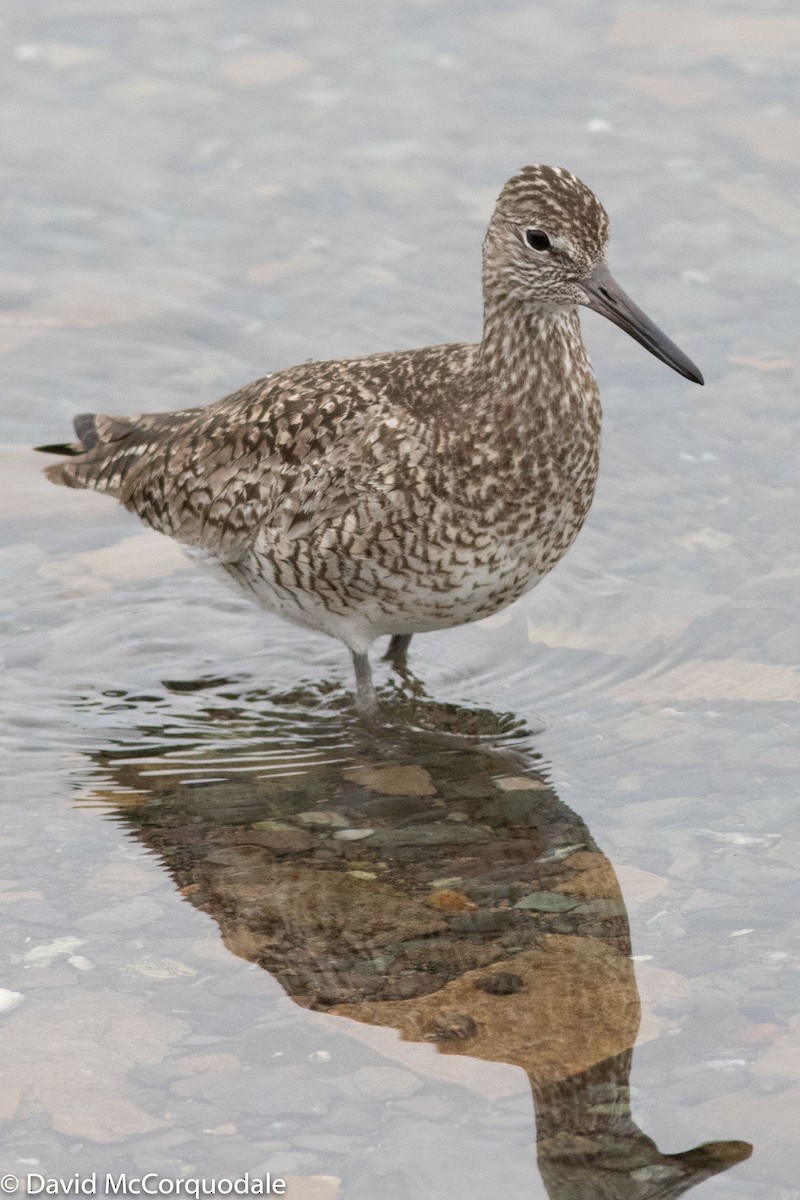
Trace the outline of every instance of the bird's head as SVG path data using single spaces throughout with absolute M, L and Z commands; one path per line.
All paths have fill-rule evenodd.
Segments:
M 611 275 L 606 262 L 609 228 L 607 213 L 590 188 L 565 169 L 536 164 L 522 169 L 506 183 L 498 199 L 484 242 L 484 286 L 494 297 L 535 310 L 544 311 L 583 305 L 597 311 L 631 335 L 653 354 L 688 379 L 702 384 L 703 378 L 697 367 L 631 300 Z

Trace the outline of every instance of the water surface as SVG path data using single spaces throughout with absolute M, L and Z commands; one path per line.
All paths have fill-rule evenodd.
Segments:
M 289 1177 L 293 1200 L 525 1197 L 779 1197 L 798 1197 L 792 1117 L 800 1105 L 796 813 L 800 553 L 797 516 L 798 117 L 793 104 L 800 22 L 790 6 L 549 3 L 541 6 L 411 3 L 286 6 L 192 0 L 39 0 L 3 18 L 4 185 L 0 328 L 3 371 L 4 767 L 1 986 L 24 997 L 0 1016 L 4 1171 L 157 1173 L 218 1179 L 267 1170 Z M 269 370 L 306 360 L 479 336 L 478 247 L 499 185 L 527 160 L 568 165 L 596 189 L 613 217 L 612 268 L 628 291 L 704 369 L 706 389 L 692 388 L 599 318 L 584 321 L 606 408 L 601 484 L 588 524 L 563 564 L 526 600 L 486 624 L 416 639 L 411 659 L 423 696 L 377 671 L 390 727 L 370 740 L 354 720 L 344 651 L 255 611 L 106 499 L 49 487 L 29 445 L 63 438 L 76 411 L 125 413 L 205 403 Z

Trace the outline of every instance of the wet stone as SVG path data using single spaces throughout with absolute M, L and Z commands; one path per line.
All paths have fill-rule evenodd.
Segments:
M 25 993 L 36 990 L 57 989 L 76 986 L 78 982 L 78 976 L 75 970 L 66 965 L 53 965 L 33 970 L 28 968 L 20 968 L 6 975 L 5 980 L 11 988 L 19 988 Z
M 727 940 L 723 943 L 713 944 L 706 943 L 700 944 L 694 941 L 682 942 L 675 939 L 665 950 L 663 964 L 667 969 L 690 978 L 697 977 L 704 977 L 711 973 L 723 974 L 730 969 L 736 958 L 735 942 Z
M 87 887 L 87 891 L 104 891 L 110 893 L 117 900 L 153 891 L 161 887 L 161 881 L 157 874 L 134 863 L 124 862 L 108 864 L 96 872 Z
M 331 865 L 341 862 L 341 852 L 338 853 L 334 850 L 317 845 L 312 852 L 315 865 L 323 865 L 327 864 Z M 368 877 L 375 878 L 374 872 Z M 361 878 L 365 877 L 362 873 Z
M 42 900 L 25 898 L 19 900 L 12 905 L 8 905 L 6 911 L 8 917 L 23 924 L 40 925 L 53 930 L 66 927 L 67 921 L 65 914 L 61 913 L 53 906 Z
M 132 959 L 122 968 L 125 974 L 140 975 L 148 979 L 159 980 L 163 981 L 184 978 L 190 978 L 197 975 L 196 969 L 178 960 L 165 958 L 159 958 L 149 955 L 142 956 Z
M 77 970 L 82 972 L 94 970 L 94 965 L 89 959 L 84 956 L 79 955 L 77 956 L 72 956 L 67 960 L 69 964 Z
M 542 853 L 537 859 L 537 863 L 542 864 L 558 863 L 570 857 L 575 853 L 585 850 L 587 844 L 583 843 L 576 843 L 553 848 Z
M 375 792 L 390 795 L 415 796 L 434 796 L 436 789 L 427 770 L 414 764 L 381 767 L 367 766 L 350 768 L 343 772 L 344 778 L 362 787 L 368 788 Z
M 459 933 L 494 933 L 503 932 L 513 926 L 518 918 L 516 914 L 509 910 L 496 911 L 486 910 L 479 910 L 473 914 L 454 918 L 450 923 L 451 931 Z
M 290 828 L 286 829 L 261 830 L 256 827 L 250 835 L 253 839 L 257 839 L 257 844 L 276 854 L 295 854 L 304 853 L 312 848 L 315 844 L 312 836 L 302 830 Z M 219 859 L 211 857 L 210 861 L 219 861 Z
M 293 820 L 306 827 L 333 828 L 346 828 L 349 824 L 349 820 L 340 813 L 321 809 L 298 813 L 294 815 Z
M 473 900 L 494 902 L 506 900 L 524 894 L 528 889 L 524 886 L 515 887 L 512 883 L 477 883 L 470 881 L 465 886 L 465 891 Z
M 394 961 L 394 956 L 390 955 L 380 955 L 370 959 L 364 959 L 355 961 L 352 965 L 352 970 L 358 974 L 373 975 L 383 975 L 391 966 Z
M 388 980 L 379 974 L 364 975 L 356 971 L 339 970 L 334 979 L 320 979 L 316 984 L 315 1001 L 324 1006 L 333 1006 L 341 1004 L 356 1003 L 362 1000 L 375 1000 L 384 996 L 388 986 Z M 306 979 L 301 975 L 298 990 L 301 995 L 307 991 Z M 286 978 L 287 984 L 291 984 L 291 976 L 287 971 Z
M 140 896 L 129 901 L 90 914 L 75 921 L 77 927 L 82 933 L 119 932 L 140 928 L 153 922 L 163 916 L 164 908 L 150 897 Z
M 373 845 L 389 852 L 396 848 L 454 845 L 469 845 L 480 844 L 490 841 L 490 836 L 487 831 L 469 826 L 457 824 L 424 824 L 426 825 L 376 830 L 373 839 Z
M 373 1099 L 383 1101 L 411 1096 L 423 1086 L 420 1080 L 409 1072 L 389 1067 L 362 1067 L 353 1075 L 353 1083 L 358 1091 Z
M 354 842 L 372 838 L 375 832 L 372 828 L 343 828 L 336 831 L 333 835 L 335 840 L 343 842 Z
M 525 792 L 518 791 L 507 793 L 483 805 L 480 811 L 480 819 L 493 827 L 516 826 L 537 826 L 541 817 L 541 792 Z
M 402 1111 L 417 1119 L 433 1122 L 440 1122 L 449 1118 L 454 1110 L 454 1104 L 443 1097 L 435 1095 L 423 1094 L 407 1098 L 398 1102 L 396 1107 Z
M 597 936 L 596 930 L 592 930 L 591 935 L 586 920 L 576 919 L 571 913 L 558 916 L 547 915 L 546 932 L 569 935 Z
M 574 916 L 606 918 L 625 916 L 626 910 L 623 901 L 600 898 L 579 904 L 574 910 Z
M 505 952 L 512 954 L 535 945 L 540 939 L 542 932 L 572 932 L 572 928 L 556 931 L 549 921 L 545 929 L 540 928 L 538 924 L 517 925 L 502 938 L 500 943 Z
M 595 1143 L 596 1152 L 601 1156 L 604 1164 L 616 1171 L 632 1171 L 636 1169 L 650 1169 L 656 1164 L 652 1164 L 652 1147 L 645 1138 L 637 1139 L 605 1135 L 598 1137 Z
M 243 843 L 240 847 L 230 846 L 226 848 L 216 849 L 204 856 L 206 865 L 239 868 L 246 864 L 269 861 L 271 855 L 265 853 L 266 847 L 254 845 L 247 846 Z
M 448 800 L 465 801 L 478 801 L 490 799 L 496 795 L 496 788 L 491 780 L 482 781 L 481 779 L 463 779 L 456 782 L 442 781 L 437 784 L 439 792 L 443 798 Z
M 182 1076 L 178 1060 L 166 1059 L 159 1063 L 137 1064 L 128 1073 L 127 1077 L 131 1084 L 136 1085 L 141 1089 L 140 1095 L 148 1094 L 155 1098 L 158 1089 L 170 1086 L 174 1081 Z
M 208 1072 L 218 1072 L 238 1069 L 241 1065 L 239 1059 L 233 1054 L 221 1052 L 223 1053 L 191 1055 L 175 1060 L 176 1074 L 180 1076 L 189 1076 L 202 1074 Z
M 508 972 L 496 972 L 476 980 L 473 984 L 476 988 L 493 995 L 510 995 L 521 991 L 525 985 L 523 979 L 518 975 Z
M 392 828 L 401 829 L 411 826 L 417 826 L 435 824 L 443 821 L 448 822 L 454 820 L 458 822 L 467 815 L 456 813 L 455 818 L 453 812 L 449 810 L 445 812 L 440 808 L 435 808 L 428 804 L 426 810 L 395 819 L 392 823 Z
M 262 861 L 272 857 L 269 847 L 271 835 L 249 828 L 237 828 L 226 840 L 229 844 L 228 848 L 211 851 L 205 860 L 218 865 L 233 865 L 233 856 L 238 853 L 241 859 L 248 857 L 257 861 Z M 191 883 L 181 890 L 181 894 L 190 898 L 202 891 L 201 884 Z
M 780 907 L 779 903 L 759 902 L 758 898 L 753 898 L 752 904 L 744 905 L 732 901 L 720 908 L 709 908 L 685 915 L 686 930 L 690 933 L 711 931 L 730 935 L 742 928 L 754 929 L 760 927 L 774 928 L 780 920 Z
M 750 1079 L 750 1072 L 744 1064 L 738 1063 L 723 1067 L 715 1067 L 708 1064 L 697 1064 L 689 1074 L 671 1087 L 664 1089 L 663 1095 L 668 1096 L 672 1093 L 676 1102 L 693 1107 L 713 1099 L 747 1087 Z
M 204 1101 L 218 1109 L 230 1113 L 252 1113 L 262 1117 L 276 1117 L 282 1115 L 311 1115 L 324 1113 L 329 1108 L 334 1091 L 333 1085 L 315 1076 L 298 1074 L 299 1068 L 290 1068 L 274 1078 L 260 1072 L 215 1072 L 176 1081 L 171 1086 L 172 1094 L 194 1101 Z
M 756 1079 L 753 1083 L 753 1090 L 764 1095 L 776 1095 L 789 1090 L 794 1090 L 797 1081 L 794 1077 L 787 1075 L 782 1076 L 773 1076 L 763 1079 Z
M 23 994 L 12 990 L 0 987 L 0 1014 L 10 1011 L 18 1005 L 24 998 Z
M 425 901 L 428 906 L 439 909 L 445 912 L 464 912 L 475 911 L 477 905 L 460 891 L 452 889 L 442 889 L 431 894 Z
M 429 811 L 431 807 L 431 799 L 405 796 L 379 796 L 375 797 L 367 795 L 360 802 L 347 805 L 348 811 L 357 811 L 371 818 L 379 818 L 394 822 L 416 814 Z
M 557 1163 L 580 1163 L 589 1162 L 597 1153 L 597 1146 L 594 1139 L 565 1131 L 560 1131 L 552 1137 L 540 1139 L 538 1143 L 539 1154 L 544 1157 L 546 1161 Z
M 129 1151 L 133 1163 L 142 1169 L 142 1173 L 151 1168 L 156 1155 L 163 1155 L 165 1164 L 172 1165 L 173 1163 L 179 1168 L 182 1161 L 182 1153 L 178 1148 L 187 1144 L 191 1139 L 191 1134 L 187 1131 L 174 1128 L 144 1136 L 131 1145 Z
M 411 971 L 389 978 L 384 998 L 401 1000 L 414 998 L 430 994 L 438 989 L 444 981 L 440 976 L 428 971 Z
M 467 1014 L 450 1012 L 439 1015 L 425 1030 L 425 1039 L 432 1041 L 464 1041 L 473 1038 L 478 1032 L 477 1023 Z
M 534 790 L 551 792 L 549 786 L 542 780 L 531 775 L 497 776 L 495 780 L 496 785 L 501 791 L 508 792 L 522 791 L 526 792 Z
M 591 1111 L 600 1111 L 599 1106 L 613 1106 L 621 1103 L 629 1104 L 631 1096 L 631 1088 L 615 1082 L 602 1083 L 589 1085 L 586 1089 L 586 1096 L 591 1105 Z
M 518 909 L 554 913 L 566 912 L 576 908 L 581 903 L 578 899 L 553 892 L 534 892 L 517 901 L 514 907 Z

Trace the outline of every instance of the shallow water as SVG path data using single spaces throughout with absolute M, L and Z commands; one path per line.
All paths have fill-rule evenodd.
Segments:
M 0 317 L 3 374 L 4 768 L 1 986 L 24 997 L 0 1015 L 2 1171 L 232 1179 L 246 1171 L 288 1178 L 293 1200 L 445 1200 L 491 1194 L 559 1200 L 697 1196 L 796 1198 L 795 1121 L 800 1102 L 796 813 L 800 552 L 797 515 L 798 116 L 792 104 L 800 31 L 792 6 L 552 3 L 534 8 L 445 2 L 287 6 L 191 0 L 40 0 L 3 17 L 5 172 Z M 612 269 L 633 296 L 705 370 L 704 391 L 685 383 L 600 319 L 584 321 L 606 408 L 601 484 L 589 522 L 564 563 L 525 601 L 486 624 L 416 639 L 411 663 L 425 690 L 417 696 L 379 668 L 388 728 L 368 739 L 352 718 L 349 665 L 340 647 L 264 617 L 104 498 L 50 487 L 28 446 L 64 437 L 76 411 L 132 412 L 204 403 L 269 370 L 303 360 L 478 336 L 478 250 L 498 186 L 524 161 L 563 162 L 593 185 L 613 216 Z

